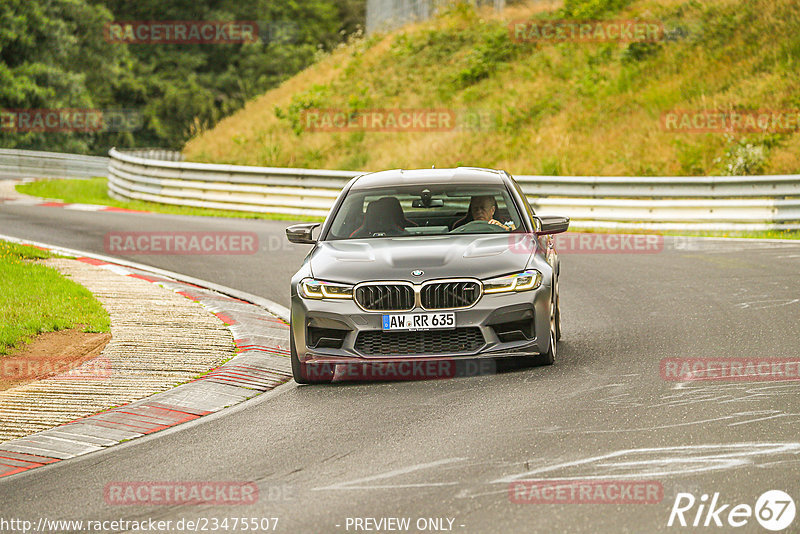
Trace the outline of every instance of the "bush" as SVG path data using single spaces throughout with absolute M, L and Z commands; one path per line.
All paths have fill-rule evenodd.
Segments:
M 565 17 L 580 19 L 593 19 L 611 13 L 616 12 L 627 6 L 631 0 L 565 0 L 563 11 Z
M 724 174 L 728 176 L 739 176 L 761 174 L 767 159 L 767 155 L 768 151 L 766 146 L 762 144 L 753 144 L 744 139 L 739 141 L 730 149 L 726 153 L 724 157 Z
M 504 27 L 498 26 L 488 33 L 484 41 L 476 46 L 472 52 L 467 56 L 467 66 L 456 74 L 455 84 L 459 87 L 464 88 L 488 77 L 496 71 L 499 65 L 507 62 L 514 57 L 517 50 L 516 46 L 509 38 L 508 30 Z

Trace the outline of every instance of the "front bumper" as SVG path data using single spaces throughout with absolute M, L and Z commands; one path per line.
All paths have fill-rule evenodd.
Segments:
M 478 328 L 484 342 L 470 350 L 455 350 L 451 352 L 379 354 L 371 354 L 358 349 L 356 343 L 359 333 L 382 332 L 382 312 L 365 312 L 351 300 L 316 300 L 301 298 L 294 290 L 291 305 L 291 333 L 299 362 L 310 364 L 332 364 L 362 362 L 383 363 L 406 361 L 418 362 L 427 361 L 434 362 L 457 359 L 474 359 L 540 355 L 549 350 L 549 322 L 551 285 L 543 281 L 541 286 L 534 290 L 515 293 L 484 294 L 472 308 L 454 311 L 457 329 Z M 336 342 L 320 342 L 327 330 L 336 333 L 331 336 Z M 417 309 L 409 313 L 424 312 Z M 516 332 L 516 326 L 522 327 Z

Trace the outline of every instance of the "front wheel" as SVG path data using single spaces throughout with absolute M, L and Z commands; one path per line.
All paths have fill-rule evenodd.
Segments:
M 557 348 L 558 331 L 557 320 L 558 313 L 557 306 L 557 296 L 554 288 L 554 295 L 551 299 L 551 304 L 549 326 L 549 346 L 547 352 L 534 358 L 535 363 L 538 365 L 552 365 L 555 360 Z
M 296 351 L 292 330 L 290 325 L 290 356 L 293 378 L 297 384 L 306 384 L 329 383 L 332 381 L 333 373 L 329 372 L 324 373 L 316 372 L 319 368 L 313 367 L 299 361 Z M 326 367 L 325 371 L 330 371 Z
M 562 337 L 561 312 L 560 307 L 560 298 L 559 289 L 558 276 L 556 276 L 554 284 L 555 290 L 555 321 L 556 341 L 560 341 Z

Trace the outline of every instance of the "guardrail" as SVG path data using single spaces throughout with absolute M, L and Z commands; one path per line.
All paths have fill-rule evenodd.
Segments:
M 572 217 L 572 226 L 579 228 L 598 228 L 672 230 L 741 230 L 800 229 L 800 176 L 692 177 L 563 177 L 515 175 L 537 213 L 566 215 Z M 109 195 L 121 199 L 136 199 L 169 204 L 243 211 L 300 215 L 325 216 L 342 187 L 359 172 L 208 164 L 179 161 L 178 153 L 124 152 L 112 149 L 109 154 Z
M 342 187 L 359 172 L 238 166 L 158 160 L 143 158 L 137 153 L 121 152 L 113 148 L 110 152 L 108 194 L 117 199 L 134 199 L 178 205 L 254 212 L 296 215 L 325 216 Z
M 10 149 L 0 149 L 0 177 L 7 178 L 88 178 L 100 176 L 106 176 L 110 158 L 104 157 L 78 155 L 74 154 Z

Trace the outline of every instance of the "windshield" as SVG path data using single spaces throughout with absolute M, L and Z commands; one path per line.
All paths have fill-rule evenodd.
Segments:
M 502 185 L 485 186 L 450 184 L 423 186 L 400 186 L 351 191 L 335 215 L 327 239 L 332 240 L 429 235 L 460 234 L 481 234 L 525 231 L 520 215 L 507 189 Z

